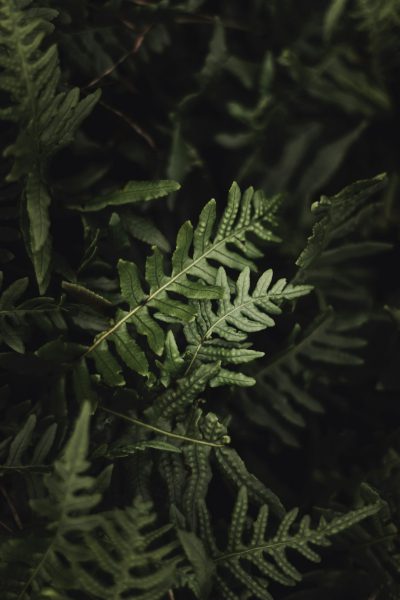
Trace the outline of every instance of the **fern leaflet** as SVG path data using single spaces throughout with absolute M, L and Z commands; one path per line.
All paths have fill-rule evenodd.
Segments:
M 299 510 L 294 509 L 286 514 L 273 537 L 267 538 L 266 533 L 269 513 L 267 505 L 262 506 L 249 532 L 247 527 L 248 517 L 248 499 L 246 487 L 241 487 L 233 511 L 228 534 L 227 546 L 223 552 L 219 551 L 213 556 L 217 567 L 217 582 L 222 598 L 229 600 L 237 600 L 241 597 L 239 590 L 243 588 L 251 592 L 252 596 L 260 600 L 273 600 L 268 588 L 269 581 L 275 581 L 283 585 L 290 586 L 301 580 L 301 574 L 287 556 L 287 551 L 295 551 L 314 563 L 320 561 L 320 556 L 310 545 L 330 546 L 329 538 L 348 528 L 369 516 L 376 514 L 381 509 L 381 502 L 377 502 L 335 517 L 329 523 L 322 517 L 315 528 L 310 528 L 310 517 L 306 516 L 302 518 L 295 531 L 291 532 Z M 211 551 L 215 552 L 216 544 L 210 533 L 211 529 L 208 513 L 205 503 L 201 501 L 199 509 L 201 521 L 202 536 Z
M 274 321 L 271 315 L 279 315 L 281 311 L 279 305 L 285 300 L 291 300 L 306 294 L 312 289 L 308 286 L 296 286 L 286 285 L 286 280 L 280 279 L 270 288 L 272 277 L 272 270 L 268 270 L 258 279 L 254 292 L 250 295 L 250 271 L 247 266 L 240 274 L 236 283 L 235 297 L 232 302 L 230 286 L 225 270 L 221 267 L 218 272 L 216 284 L 222 288 L 224 295 L 218 302 L 218 310 L 214 311 L 211 301 L 200 301 L 196 303 L 197 315 L 196 319 L 185 327 L 185 333 L 188 344 L 186 352 L 191 358 L 188 373 L 196 362 L 205 363 L 212 361 L 219 361 L 223 364 L 243 364 L 264 355 L 264 353 L 249 349 L 246 343 L 248 333 L 259 331 L 274 325 Z M 213 387 L 230 383 L 245 386 L 254 384 L 255 380 L 243 374 L 222 368 L 210 382 Z

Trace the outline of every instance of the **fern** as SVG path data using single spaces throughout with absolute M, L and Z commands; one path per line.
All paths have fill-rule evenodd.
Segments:
M 0 60 L 1 73 L 0 90 L 9 96 L 10 106 L 0 108 L 0 119 L 16 121 L 20 129 L 16 141 L 5 149 L 5 155 L 14 158 L 14 165 L 8 177 L 8 181 L 16 181 L 23 177 L 25 181 L 23 212 L 27 225 L 23 228 L 28 253 L 31 257 L 40 291 L 44 292 L 48 285 L 51 266 L 51 245 L 49 208 L 51 201 L 51 193 L 46 182 L 46 172 L 48 161 L 53 154 L 72 140 L 76 130 L 98 100 L 99 94 L 95 93 L 80 101 L 78 89 L 57 93 L 60 74 L 56 45 L 52 45 L 42 50 L 42 42 L 45 36 L 53 31 L 52 21 L 58 13 L 50 8 L 29 7 L 31 2 L 20 3 L 15 0 L 2 0 L 0 4 L 0 45 L 3 49 Z
M 302 268 L 309 268 L 318 258 L 322 257 L 327 260 L 330 255 L 323 257 L 329 245 L 355 231 L 369 213 L 376 211 L 377 205 L 369 200 L 386 185 L 386 174 L 381 174 L 372 179 L 359 181 L 345 188 L 332 198 L 322 196 L 320 200 L 312 205 L 312 212 L 320 218 L 313 228 L 313 232 L 309 239 L 307 245 L 296 262 Z M 336 260 L 345 260 L 354 255 L 353 246 L 346 246 L 335 251 L 331 250 L 331 254 L 336 254 Z M 376 250 L 372 242 L 363 242 L 360 246 L 356 246 L 357 256 L 367 255 Z
M 337 366 L 346 368 L 363 365 L 363 360 L 359 353 L 366 344 L 364 339 L 356 335 L 357 323 L 340 321 L 331 309 L 319 316 L 302 334 L 300 326 L 295 327 L 285 347 L 284 351 L 277 355 L 259 371 L 255 373 L 255 386 L 251 395 L 243 391 L 241 397 L 241 409 L 255 425 L 271 429 L 286 445 L 299 446 L 296 428 L 304 428 L 306 424 L 305 412 L 321 413 L 325 410 L 320 397 L 325 370 Z M 314 392 L 313 388 L 317 380 L 321 381 L 319 392 Z
M 295 52 L 287 50 L 281 55 L 281 61 L 288 69 L 293 79 L 305 89 L 309 95 L 318 101 L 326 103 L 333 108 L 339 109 L 346 114 L 358 114 L 365 118 L 370 118 L 376 113 L 388 113 L 391 109 L 391 99 L 386 89 L 381 87 L 375 79 L 368 71 L 360 69 L 358 64 L 359 58 L 351 47 L 344 45 L 337 45 L 331 54 L 326 54 L 322 59 L 316 70 L 301 61 L 299 56 Z
M 366 302 L 363 286 L 369 268 L 363 269 L 359 263 L 355 269 L 355 262 L 389 250 L 391 246 L 384 242 L 357 238 L 357 234 L 362 231 L 363 224 L 381 209 L 381 201 L 377 194 L 383 190 L 387 183 L 386 175 L 382 174 L 372 179 L 358 181 L 346 187 L 333 197 L 322 196 L 320 200 L 314 203 L 311 208 L 317 219 L 305 248 L 295 262 L 300 268 L 293 281 L 297 283 L 305 282 L 317 286 L 329 301 L 343 300 L 353 302 Z M 351 234 L 355 237 L 354 241 L 348 241 Z
M 0 191 L 0 367 L 0 596 L 6 600 L 126 600 L 239 600 L 282 598 L 293 600 L 384 600 L 399 597 L 399 448 L 398 423 L 399 363 L 398 206 L 398 140 L 399 0 L 330 0 L 307 11 L 307 1 L 207 3 L 203 0 L 124 1 L 0 0 L 0 110 L 3 164 Z M 202 204 L 202 198 L 219 194 L 234 179 L 226 202 Z M 389 172 L 368 180 L 371 172 Z
M 84 543 L 87 550 L 82 562 L 78 556 L 73 568 L 74 581 L 70 585 L 96 599 L 113 600 L 121 600 L 127 597 L 133 597 L 139 600 L 157 600 L 165 597 L 176 581 L 176 571 L 183 558 L 177 551 L 179 544 L 176 540 L 161 542 L 171 528 L 170 524 L 160 528 L 153 528 L 156 517 L 149 504 L 142 501 L 136 501 L 133 506 L 122 510 L 117 509 L 98 518 L 95 529 L 84 534 Z
M 181 513 L 185 523 L 189 530 L 195 533 L 198 529 L 199 511 L 199 501 L 206 499 L 214 473 L 214 464 L 216 471 L 224 476 L 234 489 L 245 486 L 252 500 L 259 505 L 267 503 L 278 517 L 283 517 L 285 510 L 280 500 L 271 490 L 252 474 L 248 470 L 237 452 L 226 444 L 221 444 L 222 441 L 228 442 L 226 428 L 213 413 L 202 414 L 198 408 L 193 416 L 189 417 L 190 434 L 208 441 L 206 444 L 188 444 L 183 447 L 181 455 L 161 458 L 161 475 L 165 480 L 171 501 Z M 178 518 L 178 525 L 182 524 Z
M 2 565 L 1 572 L 14 562 L 18 567 L 14 576 L 5 580 L 4 597 L 8 599 L 35 597 L 38 592 L 49 594 L 77 589 L 98 598 L 124 598 L 128 592 L 139 598 L 161 598 L 173 584 L 177 567 L 184 559 L 178 551 L 179 543 L 173 540 L 155 548 L 155 543 L 170 530 L 171 526 L 148 530 L 155 520 L 155 514 L 151 513 L 149 504 L 138 500 L 133 507 L 102 514 L 87 516 L 89 512 L 99 503 L 101 489 L 100 480 L 83 474 L 89 464 L 86 459 L 88 440 L 89 405 L 85 403 L 72 435 L 66 446 L 62 457 L 54 464 L 54 474 L 45 476 L 45 483 L 49 493 L 49 498 L 31 500 L 32 508 L 49 521 L 47 536 L 36 542 L 31 538 L 4 542 L 1 548 L 2 559 L 8 561 Z M 29 419 L 24 431 L 12 443 L 8 462 L 15 462 L 29 443 L 28 426 L 31 433 L 34 419 Z M 31 557 L 22 556 L 19 549 L 31 545 L 32 549 Z M 104 586 L 104 576 L 112 577 L 114 583 Z
M 27 419 L 25 423 L 18 433 L 12 439 L 8 438 L 2 446 L 2 454 L 8 450 L 4 464 L 0 464 L 0 473 L 7 475 L 12 473 L 37 472 L 48 471 L 49 469 L 45 462 L 54 445 L 58 427 L 56 423 L 53 423 L 48 426 L 38 440 L 34 444 L 32 450 L 32 440 L 37 422 L 37 417 L 32 413 Z M 29 449 L 30 456 L 27 455 Z
M 274 319 L 269 315 L 276 315 L 280 313 L 279 304 L 285 300 L 291 300 L 308 293 L 311 288 L 306 286 L 287 286 L 284 279 L 279 280 L 270 288 L 272 277 L 272 270 L 266 271 L 258 280 L 253 295 L 249 294 L 250 286 L 250 270 L 246 267 L 240 274 L 236 284 L 236 295 L 232 303 L 229 283 L 225 270 L 221 267 L 218 272 L 216 284 L 223 289 L 224 295 L 222 299 L 218 301 L 218 307 L 215 313 L 211 301 L 197 302 L 197 318 L 186 326 L 185 333 L 188 344 L 186 352 L 191 356 L 188 371 L 198 362 L 220 361 L 222 365 L 227 364 L 240 364 L 249 362 L 259 357 L 264 356 L 264 352 L 258 352 L 248 348 L 244 344 L 248 333 L 259 331 L 274 325 Z M 233 372 L 227 369 L 221 369 L 217 376 L 210 381 L 211 387 L 231 383 L 244 386 L 252 385 L 256 382 L 242 373 Z
M 96 212 L 110 206 L 118 206 L 152 200 L 168 195 L 180 189 L 180 185 L 176 181 L 163 180 L 154 182 L 144 181 L 131 181 L 126 184 L 123 189 L 114 191 L 95 199 L 90 202 L 84 203 L 80 205 L 70 205 L 69 208 L 85 212 Z
M 271 228 L 276 225 L 277 197 L 269 200 L 260 192 L 255 192 L 250 187 L 242 196 L 239 187 L 234 183 L 229 193 L 227 206 L 217 226 L 215 201 L 211 200 L 201 212 L 198 225 L 194 231 L 190 222 L 185 223 L 179 231 L 175 250 L 171 259 L 171 270 L 169 274 L 165 273 L 163 254 L 156 247 L 146 262 L 146 291 L 143 287 L 137 265 L 121 260 L 118 266 L 122 296 L 129 305 L 129 311 L 119 310 L 115 323 L 109 330 L 99 335 L 86 353 L 96 359 L 96 367 L 106 380 L 111 378 L 105 373 L 104 363 L 112 364 L 114 373 L 120 371 L 109 347 L 109 341 L 113 342 L 120 358 L 124 364 L 141 375 L 149 375 L 149 365 L 145 354 L 136 341 L 129 333 L 128 326 L 134 327 L 139 334 L 146 337 L 151 350 L 158 355 L 162 354 L 165 342 L 165 333 L 158 321 L 170 323 L 191 322 L 195 317 L 196 311 L 193 305 L 174 298 L 169 294 L 177 294 L 185 299 L 212 299 L 222 296 L 222 290 L 214 283 L 218 271 L 210 260 L 233 269 L 249 268 L 255 270 L 254 259 L 260 256 L 260 252 L 254 242 L 248 239 L 248 235 L 252 234 L 265 241 L 278 241 L 277 237 L 272 233 Z M 123 384 L 123 380 L 119 378 L 118 383 Z
M 7 562 L 12 557 L 20 563 L 16 573 L 16 579 L 9 579 L 3 591 L 7 600 L 18 599 L 23 600 L 38 592 L 47 582 L 51 582 L 57 572 L 59 577 L 64 571 L 63 561 L 59 555 L 69 556 L 73 549 L 69 537 L 75 532 L 90 528 L 94 525 L 87 513 L 99 502 L 101 496 L 95 489 L 95 479 L 83 474 L 89 465 L 85 458 L 88 446 L 89 404 L 85 404 L 78 419 L 72 435 L 67 444 L 61 458 L 54 463 L 54 473 L 45 476 L 45 484 L 49 494 L 47 498 L 31 500 L 31 504 L 36 513 L 48 520 L 47 534 L 40 539 L 39 551 L 34 551 L 31 556 L 21 555 L 19 548 L 23 546 L 23 539 L 6 542 L 2 549 L 2 561 L 6 560 L 1 569 L 7 568 Z M 32 539 L 28 538 L 28 544 L 32 544 Z
M 28 278 L 22 278 L 13 282 L 9 287 L 2 291 L 0 298 L 0 338 L 1 342 L 17 352 L 22 353 L 25 351 L 24 337 L 29 330 L 27 322 L 29 319 L 46 331 L 50 331 L 53 329 L 61 331 L 65 329 L 65 323 L 61 313 L 60 307 L 56 305 L 52 298 L 41 297 L 36 299 L 32 298 L 18 304 L 19 299 L 27 290 L 29 283 Z M 3 273 L 0 273 L 0 286 L 3 282 Z
M 304 516 L 301 520 L 296 531 L 292 531 L 299 510 L 294 509 L 286 514 L 274 535 L 269 538 L 265 537 L 268 520 L 268 506 L 262 506 L 249 531 L 247 526 L 248 512 L 248 499 L 246 487 L 242 487 L 239 492 L 232 515 L 226 548 L 222 551 L 217 550 L 217 545 L 210 533 L 211 527 L 207 510 L 204 501 L 200 507 L 202 535 L 214 556 L 217 568 L 217 581 L 221 597 L 232 600 L 240 597 L 240 587 L 247 589 L 256 599 L 271 600 L 272 597 L 268 590 L 269 583 L 274 580 L 282 585 L 290 586 L 301 580 L 301 575 L 287 555 L 287 551 L 295 551 L 310 561 L 318 562 L 321 558 L 311 545 L 324 546 L 330 545 L 330 537 L 348 528 L 369 516 L 376 514 L 381 508 L 381 503 L 377 502 L 337 517 L 328 522 L 322 518 L 313 530 L 310 526 L 310 517 Z

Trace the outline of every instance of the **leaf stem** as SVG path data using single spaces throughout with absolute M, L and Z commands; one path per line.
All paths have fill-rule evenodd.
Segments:
M 132 423 L 138 426 L 160 434 L 165 436 L 199 445 L 221 448 L 219 447 L 224 447 L 227 445 L 224 443 L 210 442 L 211 441 L 202 440 L 179 434 L 174 433 L 149 424 L 132 417 L 123 414 L 101 406 L 98 408 L 103 411 L 123 419 Z

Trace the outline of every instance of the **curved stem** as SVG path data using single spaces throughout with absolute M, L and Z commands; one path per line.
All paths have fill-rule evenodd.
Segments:
M 147 429 L 165 436 L 194 444 L 213 447 L 224 447 L 227 445 L 224 443 L 219 443 L 202 440 L 179 434 L 173 433 L 155 426 L 149 424 L 132 417 L 123 414 L 101 406 L 98 408 L 103 411 L 123 419 L 136 425 L 143 428 Z

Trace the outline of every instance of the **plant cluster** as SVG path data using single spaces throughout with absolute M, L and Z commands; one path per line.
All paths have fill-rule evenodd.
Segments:
M 400 600 L 400 441 L 398 421 L 400 338 L 399 234 L 398 77 L 400 66 L 400 0 L 329 0 L 317 4 L 304 0 L 255 0 L 230 2 L 154 0 L 0 0 L 0 120 L 2 157 L 0 191 L 0 367 L 0 587 L 3 600 L 161 600 Z

